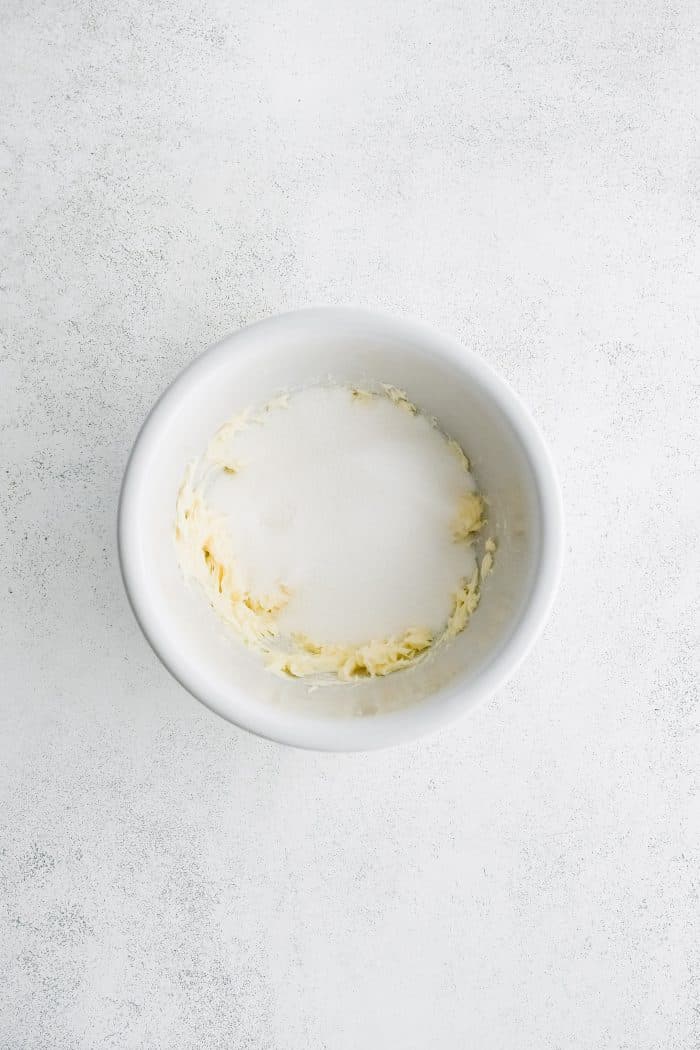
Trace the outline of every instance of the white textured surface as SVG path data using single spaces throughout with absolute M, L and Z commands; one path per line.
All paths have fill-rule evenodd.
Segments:
M 292 395 L 285 407 L 267 413 L 262 426 L 254 424 L 229 439 L 222 454 L 220 439 L 215 438 L 215 455 L 241 465 L 233 478 L 219 470 L 212 478 L 210 460 L 200 465 L 195 481 L 208 508 L 223 515 L 224 549 L 231 548 L 236 587 L 243 579 L 254 594 L 278 594 L 281 583 L 289 596 L 277 619 L 283 643 L 273 642 L 273 649 L 297 649 L 292 636 L 300 634 L 325 644 L 362 645 L 371 639 L 380 641 L 416 628 L 441 635 L 454 608 L 454 591 L 473 575 L 477 562 L 473 546 L 454 542 L 454 526 L 464 494 L 476 488 L 472 476 L 427 417 L 396 406 L 385 396 L 355 400 L 348 387 L 307 389 Z M 188 567 L 201 564 L 202 529 L 197 530 L 194 544 L 179 546 Z M 206 612 L 207 603 L 200 585 L 189 584 L 197 608 Z
M 693 5 L 663 1 L 597 4 L 390 3 L 98 3 L 4 3 L 0 84 L 5 224 L 0 398 L 3 467 L 0 914 L 0 1045 L 3 1049 L 174 1048 L 549 1050 L 688 1050 L 700 1041 L 696 690 L 700 663 L 697 450 L 698 17 Z M 215 719 L 168 678 L 139 635 L 121 591 L 113 546 L 120 473 L 139 422 L 163 386 L 204 346 L 243 323 L 292 306 L 351 301 L 420 315 L 478 347 L 522 392 L 551 440 L 565 487 L 570 549 L 560 597 L 545 637 L 511 686 L 457 728 L 432 740 L 384 754 L 339 757 L 298 753 L 260 742 Z

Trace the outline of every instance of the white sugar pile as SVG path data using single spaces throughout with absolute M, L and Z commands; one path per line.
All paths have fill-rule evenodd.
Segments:
M 471 545 L 454 541 L 454 519 L 460 496 L 477 488 L 459 451 L 426 417 L 389 397 L 353 395 L 349 389 L 315 387 L 293 394 L 285 406 L 267 412 L 263 425 L 251 425 L 237 433 L 231 443 L 232 469 L 220 471 L 209 486 L 208 503 L 226 518 L 236 567 L 250 593 L 273 593 L 283 586 L 291 597 L 276 619 L 282 636 L 304 635 L 321 644 L 361 645 L 369 640 L 393 637 L 417 625 L 438 635 L 453 610 L 456 584 L 472 577 L 477 562 Z

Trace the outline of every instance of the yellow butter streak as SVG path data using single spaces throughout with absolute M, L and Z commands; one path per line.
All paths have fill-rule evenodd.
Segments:
M 347 682 L 365 677 L 384 676 L 419 662 L 432 649 L 462 632 L 479 604 L 481 582 L 493 568 L 495 540 L 487 539 L 482 560 L 469 580 L 463 579 L 454 594 L 451 611 L 445 629 L 436 637 L 428 628 L 413 626 L 400 635 L 368 641 L 359 645 L 323 644 L 298 633 L 285 641 L 288 651 L 276 647 L 275 639 L 279 637 L 278 616 L 290 600 L 291 592 L 282 582 L 273 594 L 253 594 L 235 558 L 225 520 L 207 505 L 204 491 L 213 471 L 220 470 L 235 476 L 243 467 L 231 454 L 231 444 L 236 435 L 253 424 L 264 423 L 267 413 L 287 407 L 289 395 L 282 395 L 268 402 L 260 412 L 248 408 L 218 429 L 201 460 L 187 468 L 176 499 L 175 536 L 182 572 L 199 583 L 214 610 L 245 644 L 263 654 L 268 669 L 284 676 L 334 675 L 340 681 Z M 460 497 L 452 528 L 454 541 L 471 544 L 485 524 L 485 503 L 479 492 L 467 492 Z M 385 384 L 380 395 L 356 387 L 351 390 L 352 399 L 365 400 L 384 395 L 398 407 L 415 415 L 418 410 L 402 390 Z M 448 440 L 449 447 L 468 472 L 469 461 L 456 441 Z

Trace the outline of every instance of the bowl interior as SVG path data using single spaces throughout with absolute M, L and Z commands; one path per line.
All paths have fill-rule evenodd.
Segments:
M 355 311 L 321 310 L 283 316 L 249 327 L 223 341 L 194 362 L 159 401 L 140 434 L 127 471 L 120 513 L 120 549 L 126 585 L 138 619 L 155 650 L 176 677 L 200 699 L 230 720 L 269 737 L 304 746 L 343 748 L 378 746 L 415 735 L 463 708 L 502 664 L 532 595 L 545 540 L 541 477 L 516 417 L 521 410 L 510 390 L 475 357 L 444 337 L 409 324 Z M 283 680 L 265 670 L 258 657 L 228 635 L 197 589 L 184 583 L 176 558 L 173 534 L 175 496 L 187 461 L 199 455 L 218 426 L 238 411 L 282 391 L 320 381 L 362 384 L 379 381 L 398 386 L 465 448 L 480 487 L 490 501 L 487 534 L 496 537 L 498 548 L 494 572 L 483 584 L 481 605 L 465 631 L 416 667 L 382 678 L 314 689 L 304 680 Z

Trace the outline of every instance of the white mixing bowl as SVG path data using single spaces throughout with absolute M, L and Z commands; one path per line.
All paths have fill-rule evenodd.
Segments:
M 560 491 L 548 451 L 534 421 L 509 386 L 475 354 L 425 325 L 356 309 L 323 307 L 277 316 L 243 329 L 206 351 L 179 376 L 153 408 L 137 439 L 125 473 L 119 511 L 119 551 L 125 586 L 135 614 L 149 643 L 175 678 L 197 698 L 229 721 L 267 738 L 295 746 L 340 751 L 379 748 L 417 737 L 452 721 L 504 683 L 525 656 L 545 622 L 556 591 L 563 551 L 563 518 Z M 489 500 L 489 530 L 498 543 L 495 569 L 483 584 L 481 604 L 465 631 L 422 663 L 386 677 L 312 689 L 307 681 L 281 679 L 263 668 L 260 658 L 228 635 L 202 595 L 184 582 L 177 561 L 173 536 L 175 497 L 187 461 L 199 455 L 218 426 L 247 405 L 263 402 L 282 390 L 329 380 L 362 386 L 374 380 L 399 387 L 467 450 L 476 479 Z

